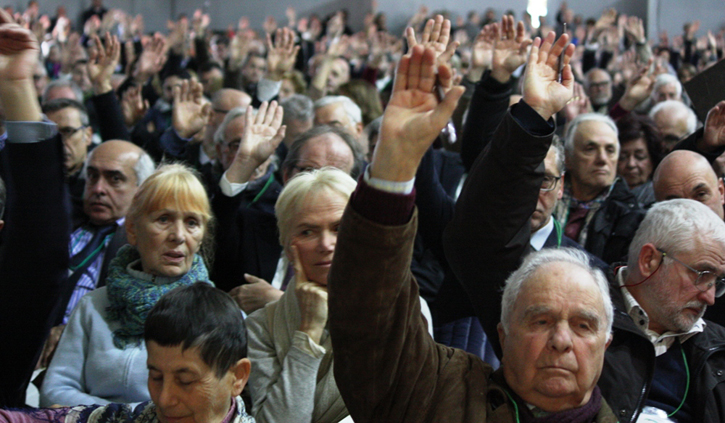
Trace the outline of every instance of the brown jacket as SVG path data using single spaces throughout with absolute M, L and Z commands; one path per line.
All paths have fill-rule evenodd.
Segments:
M 329 320 L 335 358 L 334 370 L 338 387 L 355 422 L 515 422 L 515 410 L 501 386 L 491 380 L 492 368 L 474 355 L 438 344 L 428 334 L 425 320 L 420 313 L 418 286 L 409 269 L 417 223 L 417 212 L 405 226 L 385 226 L 368 221 L 349 206 L 343 217 L 336 247 L 335 258 L 329 279 Z M 616 418 L 604 401 L 596 422 L 615 422 Z

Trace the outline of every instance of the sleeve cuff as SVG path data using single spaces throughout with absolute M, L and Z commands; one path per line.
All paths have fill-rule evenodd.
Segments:
M 38 122 L 16 121 L 6 121 L 5 124 L 8 143 L 33 143 L 45 140 L 54 137 L 57 133 L 57 125 L 49 120 L 43 114 L 43 121 Z
M 554 120 L 550 118 L 549 121 L 545 121 L 541 116 L 522 99 L 511 109 L 511 115 L 525 131 L 534 136 L 548 136 L 555 128 Z
M 371 187 L 366 181 L 364 177 L 361 177 L 357 187 L 350 200 L 350 204 L 353 209 L 362 216 L 371 221 L 383 225 L 392 225 L 390 226 L 402 225 L 408 222 L 412 216 L 415 205 L 415 190 L 408 194 L 392 193 Z
M 295 331 L 293 339 L 293 345 L 305 353 L 317 359 L 321 359 L 326 353 L 326 349 L 323 347 L 315 343 L 306 333 L 299 331 Z
M 223 194 L 228 197 L 234 197 L 246 189 L 248 183 L 231 183 L 228 179 L 225 172 L 219 182 L 219 186 Z
M 281 87 L 282 81 L 274 81 L 264 78 L 260 80 L 257 86 L 257 99 L 262 102 L 271 100 L 277 96 Z
M 408 195 L 412 192 L 415 185 L 415 178 L 406 182 L 398 182 L 386 181 L 382 179 L 371 177 L 369 173 L 370 166 L 367 166 L 363 175 L 364 180 L 369 186 L 382 191 L 394 194 L 399 194 Z

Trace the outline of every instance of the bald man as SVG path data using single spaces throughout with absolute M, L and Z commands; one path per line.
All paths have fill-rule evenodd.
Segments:
M 723 208 L 725 201 L 725 187 L 722 180 L 717 177 L 712 167 L 705 157 L 695 152 L 684 150 L 676 150 L 666 156 L 656 169 L 653 178 L 653 185 L 656 202 L 679 198 L 686 198 L 698 201 L 709 207 L 722 219 L 725 214 Z

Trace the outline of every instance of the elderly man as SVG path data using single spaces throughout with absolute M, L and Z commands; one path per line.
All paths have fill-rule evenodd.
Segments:
M 675 75 L 665 73 L 657 76 L 654 83 L 652 94 L 652 104 L 655 105 L 665 101 L 682 101 L 682 85 Z
M 292 145 L 279 173 L 266 168 L 272 155 L 284 136 L 284 130 L 272 130 L 268 127 L 261 133 L 245 137 L 248 124 L 258 127 L 256 120 L 267 116 L 273 128 L 279 128 L 283 118 L 282 108 L 273 101 L 268 108 L 265 102 L 255 116 L 247 116 L 251 109 L 230 111 L 217 132 L 216 138 L 219 149 L 219 159 L 225 169 L 212 205 L 218 224 L 226 230 L 217 235 L 217 252 L 211 276 L 219 288 L 228 291 L 246 282 L 254 282 L 255 288 L 267 288 L 265 292 L 281 296 L 281 291 L 271 289 L 267 281 L 273 281 L 277 273 L 284 275 L 285 269 L 278 269 L 281 251 L 278 239 L 274 205 L 283 185 L 298 172 L 312 168 L 317 169 L 328 166 L 336 167 L 356 177 L 360 171 L 361 165 L 360 154 L 355 141 L 348 133 L 337 128 L 325 126 L 316 127 L 300 135 Z M 273 298 L 250 293 L 256 300 L 244 306 L 245 311 L 252 312 Z M 281 286 L 281 281 L 275 285 Z
M 644 213 L 634 196 L 626 186 L 626 182 L 616 176 L 616 166 L 619 154 L 618 132 L 615 124 L 609 117 L 592 113 L 580 115 L 571 122 L 566 134 L 565 145 L 567 171 L 563 197 L 556 206 L 554 213 L 560 220 L 565 229 L 565 234 L 583 246 L 588 251 L 608 263 L 618 261 L 626 256 L 628 245 Z
M 284 110 L 283 124 L 286 128 L 285 136 L 275 153 L 280 164 L 285 160 L 290 147 L 298 136 L 312 128 L 315 114 L 314 108 L 314 104 L 310 98 L 304 95 L 298 94 L 294 94 L 284 99 L 280 103 Z
M 681 101 L 672 100 L 668 100 L 657 104 L 650 112 L 649 116 L 654 120 L 656 125 L 662 136 L 663 145 L 663 149 L 666 153 L 672 150 L 679 140 L 696 131 L 697 118 L 694 112 Z
M 589 98 L 595 112 L 606 115 L 613 104 L 611 104 L 613 96 L 612 89 L 612 82 L 610 74 L 606 70 L 598 68 L 592 68 L 585 76 L 585 87 Z
M 367 154 L 368 150 L 368 143 L 362 140 L 363 125 L 361 109 L 349 97 L 343 96 L 327 96 L 317 100 L 314 104 L 315 112 L 314 125 L 328 125 L 343 128 L 355 137 L 363 154 Z
M 528 421 L 541 411 L 552 413 L 549 418 L 576 421 L 617 421 L 596 387 L 606 347 L 610 340 L 607 292 L 601 274 L 590 269 L 586 258 L 575 258 L 566 251 L 548 251 L 532 257 L 507 282 L 507 299 L 500 328 L 505 350 L 501 371 L 494 372 L 476 356 L 436 344 L 425 332 L 426 323 L 419 317 L 418 290 L 408 266 L 417 222 L 412 187 L 418 161 L 449 119 L 464 89 L 454 86 L 439 104 L 431 92 L 436 80 L 434 50 L 416 46 L 399 64 L 393 95 L 385 115 L 380 140 L 372 163 L 352 198 L 341 223 L 329 285 L 330 330 L 335 354 L 335 378 L 350 413 L 355 422 L 382 421 L 410 422 L 429 421 L 470 422 L 501 421 Z M 540 166 L 555 128 L 550 118 L 572 96 L 573 78 L 568 62 L 574 47 L 565 50 L 563 84 L 556 83 L 558 58 L 568 41 L 565 35 L 555 44 L 552 32 L 540 48 L 541 40 L 534 41 L 525 78 L 524 100 L 515 106 L 500 127 L 493 142 L 532 146 L 521 150 L 523 157 L 510 163 L 498 163 L 498 158 L 488 154 L 478 161 L 471 176 L 476 182 L 510 164 L 534 173 L 538 183 L 523 184 L 517 179 L 494 189 L 502 191 L 516 187 L 535 197 L 543 176 Z M 478 216 L 483 226 L 494 229 L 489 240 L 498 249 L 507 249 L 499 235 L 512 230 L 495 224 L 488 216 Z M 447 65 L 438 66 L 438 77 L 444 87 L 450 86 L 452 74 Z M 496 263 L 496 257 L 478 257 L 479 262 Z M 520 122 L 529 122 L 533 134 L 522 127 Z M 358 324 L 360 315 L 366 315 L 366 324 Z M 463 196 L 473 183 L 466 184 Z
M 701 320 L 705 311 L 725 289 L 723 278 L 725 271 L 725 225 L 721 218 L 704 205 L 694 201 L 681 199 L 657 203 L 650 210 L 638 230 L 630 247 L 627 266 L 618 269 L 610 288 L 615 309 L 614 340 L 607 352 L 604 369 L 599 384 L 605 396 L 622 421 L 636 421 L 639 415 L 653 419 L 647 421 L 667 421 L 668 417 L 679 421 L 720 422 L 725 419 L 725 385 L 721 376 L 725 361 L 725 349 L 722 345 L 725 329 L 716 323 Z

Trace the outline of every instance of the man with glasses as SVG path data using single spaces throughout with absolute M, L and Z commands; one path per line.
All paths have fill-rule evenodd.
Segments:
M 656 421 L 682 421 L 719 422 L 725 420 L 725 328 L 713 322 L 702 320 L 703 313 L 725 290 L 725 224 L 717 214 L 701 203 L 685 198 L 656 203 L 648 212 L 636 233 L 630 246 L 627 266 L 618 268 L 610 289 L 615 310 L 613 329 L 614 339 L 606 353 L 605 364 L 599 385 L 621 422 L 636 421 L 639 416 Z

